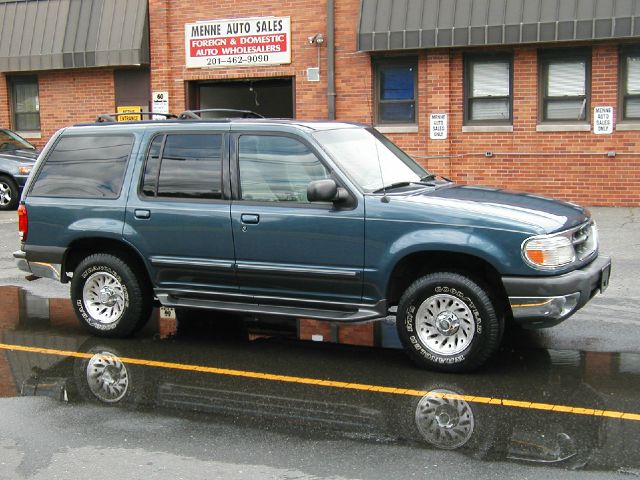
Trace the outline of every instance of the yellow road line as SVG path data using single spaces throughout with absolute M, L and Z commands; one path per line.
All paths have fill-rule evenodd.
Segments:
M 409 396 L 422 397 L 429 394 L 434 397 L 450 400 L 463 400 L 467 402 L 533 410 L 560 412 L 588 416 L 617 418 L 625 420 L 640 421 L 640 414 L 618 411 L 599 410 L 581 407 L 520 401 L 502 398 L 488 397 L 421 390 L 416 390 L 366 384 L 354 383 L 249 371 L 195 365 L 124 357 L 118 357 L 120 361 L 126 364 L 185 371 L 189 371 L 212 374 L 290 383 L 294 383 L 347 390 L 358 390 Z M 13 351 L 78 358 L 91 358 L 96 354 L 0 343 L 0 349 Z

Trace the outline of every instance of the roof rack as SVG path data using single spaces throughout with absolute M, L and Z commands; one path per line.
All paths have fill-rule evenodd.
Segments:
M 155 116 L 160 116 L 166 119 L 176 119 L 179 117 L 177 115 L 169 113 L 145 112 L 128 112 L 124 113 L 116 113 L 102 114 L 98 115 L 95 121 L 97 123 L 104 123 L 117 122 L 117 118 L 121 116 L 129 116 L 133 115 L 148 116 L 152 118 Z
M 199 120 L 203 118 L 202 113 L 206 113 L 219 114 L 212 117 L 215 118 L 265 118 L 265 117 L 255 112 L 249 110 L 227 109 L 203 109 L 199 110 L 187 110 L 178 115 L 178 118 L 182 120 L 193 119 Z

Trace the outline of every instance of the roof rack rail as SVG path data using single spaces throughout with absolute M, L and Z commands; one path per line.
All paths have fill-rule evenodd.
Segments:
M 198 110 L 187 110 L 179 114 L 178 118 L 182 120 L 193 119 L 199 120 L 204 118 L 200 114 L 204 113 L 219 114 L 212 117 L 215 118 L 265 118 L 265 117 L 255 112 L 249 110 L 227 109 L 202 109 Z
M 98 123 L 104 123 L 117 122 L 117 118 L 121 116 L 129 115 L 133 115 L 148 116 L 152 118 L 155 116 L 161 116 L 167 119 L 176 119 L 179 117 L 177 115 L 169 113 L 145 112 L 127 112 L 123 113 L 117 113 L 101 114 L 97 116 L 95 122 Z

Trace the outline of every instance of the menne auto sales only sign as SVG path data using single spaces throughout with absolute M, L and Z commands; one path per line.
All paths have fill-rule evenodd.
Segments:
M 185 24 L 186 64 L 187 68 L 223 67 L 286 64 L 291 62 L 290 29 L 290 17 L 255 17 L 248 18 L 216 20 Z

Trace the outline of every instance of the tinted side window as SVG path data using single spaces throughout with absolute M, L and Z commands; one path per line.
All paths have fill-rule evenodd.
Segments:
M 306 194 L 308 185 L 311 181 L 329 178 L 330 174 L 313 152 L 308 149 L 306 145 L 294 139 L 288 137 L 253 135 L 242 135 L 239 140 L 239 165 L 241 189 L 241 199 L 246 200 L 276 202 L 291 202 L 308 203 Z
M 82 198 L 101 198 L 114 199 L 120 195 L 127 163 L 134 139 L 131 135 L 88 135 L 84 136 L 64 136 L 56 144 L 53 150 L 42 167 L 30 195 L 39 196 Z
M 221 199 L 222 135 L 184 134 L 172 134 L 165 137 L 156 137 L 152 143 L 149 152 L 144 175 L 142 191 L 144 195 L 149 196 L 180 198 L 209 199 Z

